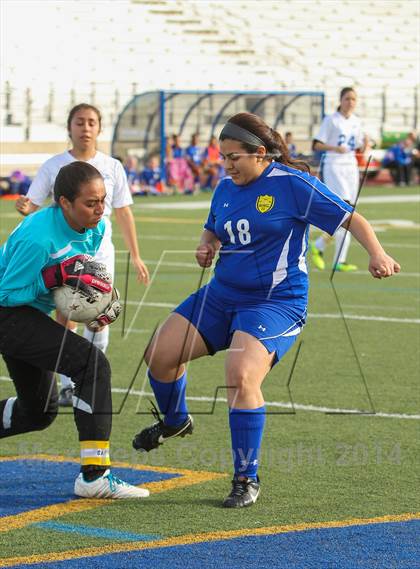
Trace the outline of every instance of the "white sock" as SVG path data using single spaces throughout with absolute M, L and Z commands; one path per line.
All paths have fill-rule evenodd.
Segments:
M 92 332 L 85 327 L 83 335 L 85 339 L 91 342 L 99 349 L 100 349 L 104 354 L 106 350 L 109 342 L 109 326 L 107 326 L 100 332 L 95 332 L 97 333 Z
M 351 239 L 351 235 L 349 231 L 341 227 L 337 231 L 335 235 L 335 250 L 334 263 L 344 263 L 346 262 L 348 250 L 350 246 Z

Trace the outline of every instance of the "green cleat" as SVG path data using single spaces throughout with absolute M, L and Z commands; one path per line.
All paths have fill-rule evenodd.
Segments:
M 309 247 L 309 249 L 311 256 L 312 261 L 315 267 L 320 270 L 324 270 L 325 268 L 325 262 L 323 256 L 323 252 L 319 249 L 316 247 L 314 243 L 310 242 Z
M 356 265 L 347 263 L 337 263 L 336 265 L 335 263 L 334 269 L 335 271 L 344 272 L 350 272 L 355 271 L 359 268 Z

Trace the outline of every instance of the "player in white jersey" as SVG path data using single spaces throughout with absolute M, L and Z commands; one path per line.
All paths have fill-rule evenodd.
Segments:
M 367 139 L 362 131 L 360 119 L 353 113 L 357 99 L 355 90 L 349 86 L 341 90 L 340 97 L 340 104 L 336 112 L 324 118 L 319 131 L 314 140 L 313 149 L 325 152 L 321 161 L 321 179 L 331 190 L 351 205 L 355 205 L 359 186 L 359 172 L 355 154 L 355 149 L 365 150 Z M 342 228 L 336 234 L 336 249 L 334 259 L 334 266 L 336 270 L 346 272 L 356 270 L 356 266 L 346 262 L 351 236 L 349 232 Z M 322 234 L 311 247 L 312 259 L 315 265 L 321 270 L 325 268 L 325 262 L 323 258 L 323 254 L 330 239 L 328 235 Z
M 31 185 L 27 194 L 17 200 L 16 207 L 21 214 L 27 215 L 39 209 L 48 198 L 52 197 L 54 184 L 57 175 L 62 167 L 77 160 L 87 162 L 97 168 L 103 177 L 106 190 L 106 196 L 104 218 L 106 229 L 102 243 L 95 257 L 96 260 L 106 265 L 108 270 L 114 278 L 115 255 L 110 217 L 113 209 L 120 227 L 139 281 L 147 284 L 149 280 L 149 273 L 139 254 L 134 218 L 130 206 L 133 202 L 127 181 L 126 175 L 120 162 L 96 149 L 96 142 L 101 129 L 101 113 L 95 106 L 82 103 L 72 108 L 68 116 L 67 123 L 68 133 L 72 143 L 72 148 L 47 160 L 41 167 Z M 84 337 L 92 342 L 105 353 L 109 340 L 109 330 L 106 326 L 101 332 L 94 333 L 85 328 Z M 61 387 L 59 405 L 72 406 L 72 383 L 69 377 L 61 375 Z M 75 331 L 78 326 L 74 323 L 65 321 L 61 316 L 57 315 L 58 321 Z

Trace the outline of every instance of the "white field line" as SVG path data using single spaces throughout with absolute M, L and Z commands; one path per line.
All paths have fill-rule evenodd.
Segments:
M 357 308 L 361 308 L 367 310 L 378 310 L 410 312 L 419 312 L 419 307 L 415 306 L 386 306 L 380 306 L 361 304 L 341 304 L 342 308 L 348 308 L 352 309 Z
M 374 417 L 400 419 L 409 419 L 420 420 L 420 415 L 416 414 L 394 413 L 377 412 L 370 414 L 357 409 L 333 408 L 304 404 L 286 402 L 270 401 L 266 401 L 265 405 L 269 407 L 300 410 L 300 411 L 330 413 L 338 413 L 360 415 L 358 414 Z M 202 396 L 188 396 L 185 398 L 189 401 L 227 403 L 227 399 L 222 397 L 217 398 Z M 154 397 L 154 393 L 132 389 L 127 393 L 131 396 L 146 397 Z M 126 394 L 128 389 L 115 387 L 111 389 L 113 393 L 117 393 Z M 0 376 L 1 381 L 11 382 L 11 378 L 4 376 Z
M 420 194 L 405 194 L 401 195 L 385 195 L 360 197 L 357 203 L 372 203 L 376 204 L 393 203 L 416 203 L 420 202 Z
M 185 262 L 186 263 L 180 262 L 173 262 L 169 261 L 161 262 L 155 260 L 151 260 L 143 259 L 144 263 L 148 265 L 155 265 L 171 267 L 190 268 L 192 268 L 197 269 L 197 273 L 200 269 L 197 263 L 192 263 L 194 262 L 189 263 Z M 122 263 L 126 263 L 126 259 L 116 259 L 116 263 L 118 264 Z
M 371 321 L 388 322 L 410 324 L 420 324 L 420 318 L 399 318 L 393 317 L 371 316 L 348 314 L 344 314 L 346 319 L 352 320 Z M 308 317 L 313 318 L 341 319 L 341 313 L 308 313 Z M 172 303 L 158 302 L 143 302 L 142 305 L 147 307 L 164 308 L 174 309 L 177 305 Z M 135 301 L 128 301 L 127 304 L 136 306 L 139 304 Z M 130 330 L 134 332 L 134 329 Z
M 173 261 L 174 262 L 168 261 L 160 262 L 156 260 L 146 259 L 142 259 L 146 264 L 153 265 L 160 264 L 158 265 L 164 266 L 186 268 L 195 268 L 199 270 L 197 263 L 191 262 L 192 263 Z M 404 271 L 398 274 L 398 278 L 403 277 L 409 277 L 416 278 L 420 277 L 420 273 L 414 272 L 404 272 Z M 369 271 L 357 271 L 359 270 L 346 273 L 346 275 L 358 275 L 371 276 Z M 116 263 L 120 264 L 126 262 L 125 259 L 116 259 Z M 125 255 L 128 253 L 125 251 L 116 251 L 117 255 Z M 186 253 L 191 253 L 192 256 L 195 252 L 195 249 L 190 251 L 186 251 Z M 166 253 L 171 254 L 172 252 L 171 250 L 167 250 Z M 316 273 L 320 271 L 315 270 Z
M 190 202 L 186 201 L 170 203 L 171 202 L 157 203 L 135 203 L 132 207 L 137 210 L 188 210 L 205 210 L 209 209 L 211 201 L 209 200 L 198 200 Z M 420 195 L 414 194 L 409 194 L 405 195 L 384 195 L 360 197 L 358 203 L 366 204 L 395 203 L 415 203 L 420 202 Z
M 344 313 L 344 317 L 349 320 L 371 321 L 386 322 L 402 323 L 409 324 L 420 324 L 420 318 L 397 318 L 391 317 L 371 316 L 348 314 Z M 308 317 L 315 318 L 340 319 L 342 318 L 341 314 L 337 313 L 308 313 Z
M 164 235 L 150 235 L 142 234 L 140 239 L 158 240 L 171 242 L 176 240 L 185 241 L 191 241 L 198 244 L 200 235 L 194 236 Z M 407 249 L 418 249 L 420 252 L 420 244 L 412 244 L 381 242 L 383 247 L 391 247 Z M 127 250 L 116 250 L 115 253 L 118 254 L 127 254 Z M 0 229 L 0 233 L 10 233 L 10 229 Z
M 402 272 L 394 276 L 397 276 L 397 278 L 404 277 L 409 277 L 416 278 L 420 277 L 420 273 L 416 272 L 408 272 L 402 271 Z M 345 274 L 347 275 L 364 275 L 371 276 L 370 272 L 366 271 L 356 270 L 357 271 L 352 271 L 348 273 Z
M 190 202 L 185 200 L 185 201 L 169 203 L 171 202 L 147 204 L 149 203 L 136 203 L 131 207 L 136 210 L 136 213 L 141 212 L 143 210 L 207 210 L 210 208 L 211 200 L 204 200 L 194 201 Z
M 197 244 L 199 243 L 200 236 L 199 235 L 192 237 L 185 236 L 161 235 L 152 235 L 142 234 L 141 236 L 141 240 L 153 240 L 164 241 L 169 242 L 177 240 L 178 241 L 189 241 L 193 242 Z
M 150 286 L 146 288 L 143 294 L 141 301 L 135 303 L 137 307 L 134 316 L 131 321 L 131 322 L 128 327 L 128 332 L 127 330 L 126 337 L 127 337 L 132 329 L 135 321 L 142 306 L 143 305 L 148 293 L 150 290 L 155 278 L 159 267 L 159 263 L 163 260 L 164 253 L 162 252 L 160 260 L 159 260 L 155 269 L 150 278 Z
M 393 243 L 381 242 L 381 245 L 384 247 L 397 247 L 405 249 L 406 248 L 416 249 L 420 250 L 420 244 L 409 244 L 397 243 Z

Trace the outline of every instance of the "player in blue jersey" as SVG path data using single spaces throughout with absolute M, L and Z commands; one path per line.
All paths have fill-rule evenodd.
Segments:
M 284 140 L 259 117 L 248 113 L 241 113 L 230 118 L 220 135 L 222 153 L 227 175 L 216 188 L 196 256 L 200 267 L 209 267 L 218 253 L 214 276 L 211 281 L 180 304 L 157 332 L 146 352 L 150 382 L 164 420 L 154 411 L 158 421 L 138 434 L 132 443 L 137 450 L 149 451 L 173 437 L 189 435 L 193 429 L 193 422 L 186 405 L 186 362 L 226 349 L 226 379 L 234 470 L 232 489 L 222 504 L 230 508 L 253 505 L 259 494 L 258 461 L 265 420 L 265 409 L 261 386 L 266 375 L 291 347 L 305 324 L 308 292 L 308 275 L 306 261 L 309 225 L 314 225 L 332 234 L 342 226 L 347 227 L 370 254 L 369 269 L 374 278 L 388 277 L 400 270 L 399 264 L 385 253 L 368 222 L 321 182 L 306 172 L 307 166 L 290 158 Z
M 185 155 L 188 165 L 194 177 L 194 185 L 195 189 L 199 189 L 202 181 L 202 171 L 203 149 L 199 144 L 199 137 L 198 133 L 192 134 L 190 145 L 186 148 Z
M 125 483 L 114 476 L 110 471 L 109 445 L 112 407 L 110 382 L 111 378 L 110 366 L 103 352 L 84 338 L 72 333 L 48 315 L 55 307 L 51 290 L 65 284 L 83 289 L 88 296 L 94 294 L 96 289 L 109 292 L 112 288 L 110 276 L 105 266 L 89 259 L 86 255 L 94 255 L 100 246 L 105 230 L 103 217 L 106 192 L 103 178 L 95 167 L 85 162 L 76 161 L 60 169 L 54 184 L 55 204 L 29 216 L 13 231 L 0 250 L 0 350 L 16 389 L 16 396 L 0 401 L 0 438 L 7 437 L 47 428 L 57 415 L 58 395 L 53 371 L 63 372 L 73 379 L 75 386 L 73 401 L 74 417 L 78 431 L 81 449 L 81 472 L 75 482 L 75 495 L 90 498 L 140 498 L 148 495 L 148 491 Z M 100 319 L 100 324 L 113 322 L 118 314 L 113 300 Z
M 159 162 L 159 157 L 156 155 L 152 155 L 148 160 L 145 168 L 140 173 L 138 176 L 139 188 L 142 195 L 149 195 L 147 194 L 158 195 L 164 193 L 166 188 L 162 179 L 162 173 Z

